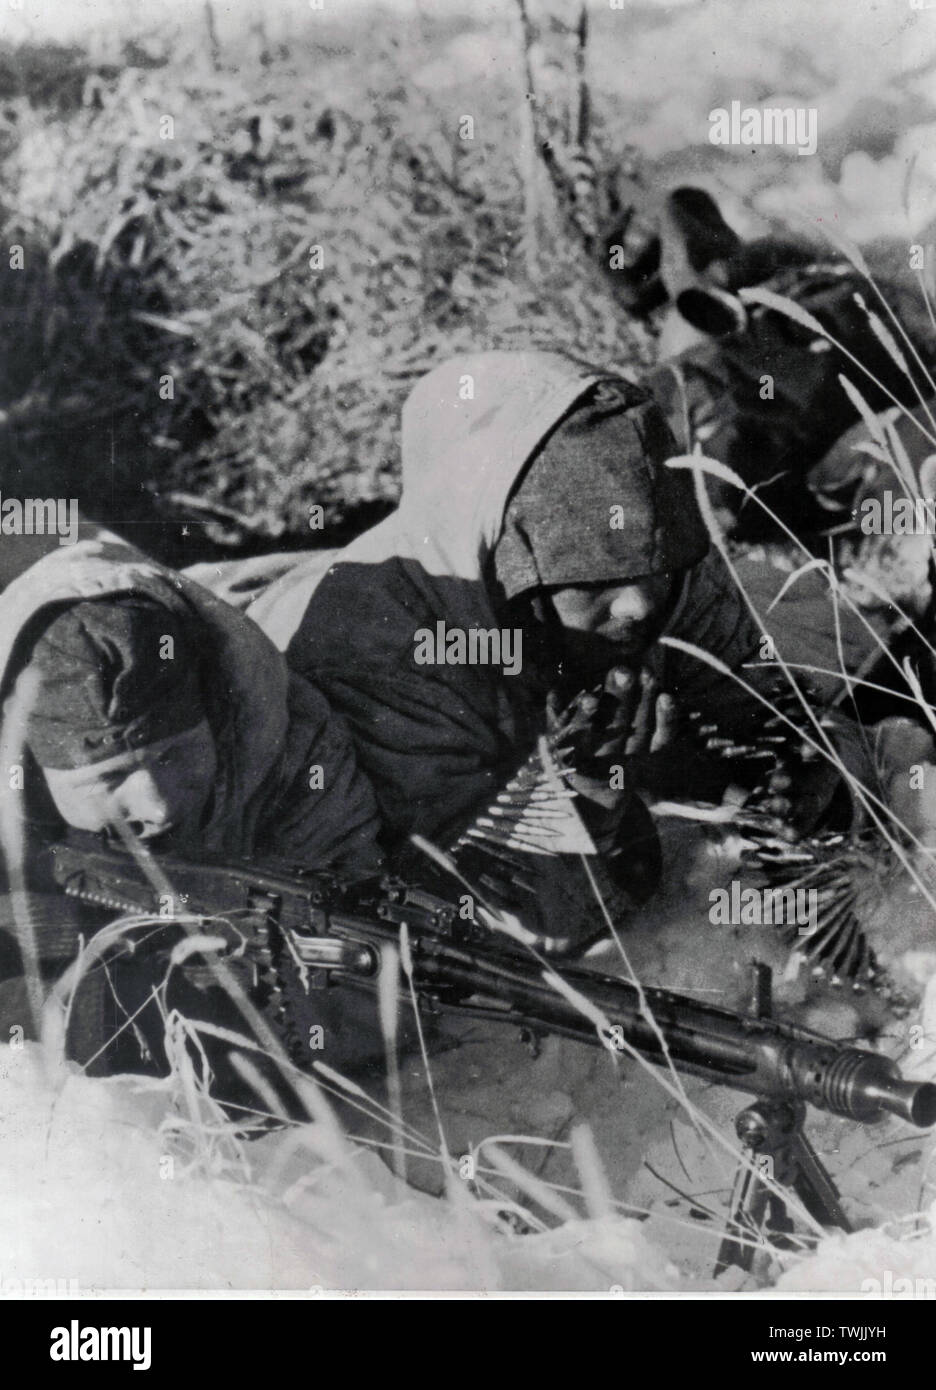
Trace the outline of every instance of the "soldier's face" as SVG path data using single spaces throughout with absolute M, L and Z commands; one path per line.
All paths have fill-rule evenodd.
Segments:
M 55 806 L 65 821 L 77 829 L 99 832 L 121 821 L 143 840 L 170 839 L 179 842 L 198 833 L 217 775 L 217 755 L 213 736 L 206 720 L 192 728 L 139 749 L 120 753 L 109 759 L 76 769 L 42 769 Z
M 550 590 L 549 595 L 553 609 L 564 630 L 567 643 L 573 653 L 606 654 L 611 659 L 629 664 L 638 662 L 655 641 L 665 622 L 675 588 L 674 575 L 667 573 L 619 584 L 574 585 Z

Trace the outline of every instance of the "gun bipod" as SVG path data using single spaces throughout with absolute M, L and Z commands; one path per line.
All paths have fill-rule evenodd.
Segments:
M 717 1278 L 731 1263 L 749 1273 L 757 1247 L 769 1242 L 778 1248 L 792 1248 L 793 1224 L 778 1186 L 793 1190 L 811 1216 L 824 1226 L 835 1226 L 847 1232 L 852 1229 L 840 1203 L 838 1190 L 802 1131 L 806 1108 L 802 1102 L 761 1100 L 739 1112 L 735 1128 L 745 1150 L 733 1184 L 728 1232 L 720 1245 L 714 1273 Z
M 841 1205 L 839 1192 L 802 1130 L 807 1108 L 801 1100 L 776 1100 L 763 1097 L 740 1112 L 735 1121 L 736 1133 L 743 1146 L 743 1156 L 733 1182 L 728 1231 L 720 1246 L 714 1270 L 716 1278 L 732 1263 L 746 1272 L 751 1270 L 756 1249 L 769 1241 L 778 1248 L 791 1248 L 793 1225 L 778 1187 L 793 1190 L 811 1216 L 823 1226 L 835 1226 L 847 1232 L 852 1229 Z M 772 1017 L 772 973 L 768 965 L 752 961 L 752 1014 L 765 1019 Z

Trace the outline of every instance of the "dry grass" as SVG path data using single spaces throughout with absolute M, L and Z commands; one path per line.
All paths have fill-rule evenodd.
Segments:
M 129 66 L 87 78 L 88 59 L 75 52 L 71 72 L 85 74 L 80 97 L 60 112 L 17 94 L 0 152 L 5 193 L 0 209 L 3 242 L 25 246 L 26 271 L 2 270 L 5 327 L 19 345 L 0 367 L 0 423 L 14 472 L 37 482 L 66 479 L 111 521 L 126 507 L 143 517 L 153 506 L 139 491 L 192 493 L 218 508 L 220 539 L 309 538 L 309 505 L 323 504 L 332 522 L 362 502 L 389 502 L 397 493 L 399 408 L 414 379 L 441 357 L 462 349 L 531 344 L 565 347 L 625 366 L 638 356 L 638 342 L 599 286 L 582 290 L 569 250 L 546 236 L 532 268 L 523 241 L 524 203 L 516 94 L 499 89 L 486 116 L 499 137 L 462 141 L 451 113 L 411 86 L 393 40 L 373 37 L 356 56 L 355 91 L 340 58 L 322 58 L 327 80 L 309 86 L 299 53 L 225 72 L 183 55 L 166 67 Z M 162 376 L 173 376 L 174 400 L 159 395 Z

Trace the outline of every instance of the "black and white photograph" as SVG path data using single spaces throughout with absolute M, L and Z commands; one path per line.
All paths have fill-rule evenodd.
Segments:
M 168 1365 L 147 1306 L 168 1300 L 291 1303 L 424 1299 L 618 1302 L 760 1308 L 764 1329 L 739 1341 L 740 1362 L 886 1363 L 886 1307 L 936 1299 L 936 0 L 0 0 L 0 1317 L 55 1300 L 35 1361 Z M 129 1320 L 107 1314 L 105 1299 L 135 1299 Z

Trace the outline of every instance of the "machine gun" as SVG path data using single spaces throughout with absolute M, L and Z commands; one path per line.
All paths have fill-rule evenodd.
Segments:
M 558 1034 L 619 1051 L 632 1047 L 655 1065 L 667 1064 L 758 1098 L 738 1117 L 737 1130 L 748 1156 L 736 1179 L 729 1235 L 719 1255 L 719 1269 L 731 1262 L 749 1269 L 754 1250 L 750 1235 L 763 1242 L 765 1228 L 778 1241 L 791 1229 L 775 1182 L 791 1187 L 817 1221 L 849 1229 L 835 1188 L 801 1131 L 807 1105 L 865 1124 L 893 1115 L 921 1129 L 936 1123 L 936 1085 L 903 1079 L 894 1063 L 883 1055 L 837 1042 L 771 1016 L 769 969 L 755 966 L 755 1001 L 749 1016 L 657 988 L 644 988 L 577 963 L 561 965 L 563 988 L 556 988 L 557 974 L 545 957 L 459 911 L 458 901 L 389 876 L 360 883 L 271 862 L 197 863 L 160 855 L 158 880 L 172 885 L 174 900 L 169 902 L 136 858 L 91 836 L 51 847 L 53 874 L 66 895 L 114 912 L 150 915 L 178 938 L 181 920 L 223 940 L 226 962 L 248 973 L 247 986 L 261 1009 L 286 1036 L 293 1009 L 320 989 L 375 990 L 383 952 L 406 932 L 413 989 L 420 1011 L 451 1011 L 519 1026 L 536 1034 Z M 777 1179 L 763 1182 L 757 1170 Z

